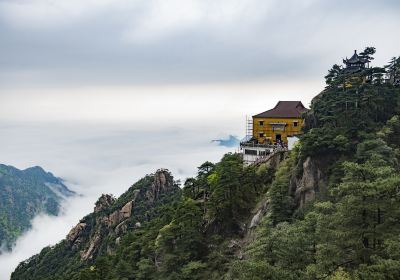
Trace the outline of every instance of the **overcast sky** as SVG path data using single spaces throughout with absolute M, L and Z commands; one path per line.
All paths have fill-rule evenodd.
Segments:
M 377 47 L 377 63 L 384 63 L 399 53 L 400 2 L 395 0 L 367 1 L 327 1 L 233 0 L 64 0 L 0 0 L 0 81 L 2 89 L 45 87 L 59 88 L 85 86 L 125 86 L 167 84 L 227 83 L 285 81 L 321 80 L 329 67 L 346 56 L 351 56 L 353 51 L 371 45 Z
M 374 46 L 378 49 L 374 64 L 383 65 L 393 56 L 400 55 L 400 39 L 398 35 L 400 23 L 400 1 L 393 0 L 369 1 L 259 0 L 69 0 L 0 0 L 0 119 L 21 121 L 86 120 L 137 120 L 147 111 L 160 105 L 159 99 L 176 105 L 177 98 L 169 98 L 170 94 L 190 95 L 203 100 L 206 105 L 212 103 L 222 106 L 223 100 L 233 99 L 228 105 L 237 115 L 254 114 L 267 109 L 283 98 L 301 100 L 306 104 L 324 87 L 323 77 L 334 63 L 340 63 L 342 58 L 352 55 L 354 49 L 362 49 L 366 46 Z M 187 117 L 174 108 L 171 114 L 163 112 L 164 116 Z M 140 108 L 140 113 L 133 114 L 127 104 Z

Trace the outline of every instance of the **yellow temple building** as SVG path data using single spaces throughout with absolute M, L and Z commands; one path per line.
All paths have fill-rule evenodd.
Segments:
M 295 136 L 302 133 L 302 128 L 304 125 L 304 118 L 303 114 L 309 110 L 299 101 L 279 101 L 274 108 L 253 116 L 250 122 L 246 121 L 246 136 L 240 143 L 240 150 L 242 151 L 244 164 L 248 165 L 256 163 L 266 159 L 275 152 L 285 151 L 289 150 L 294 146 L 298 139 Z
M 299 135 L 304 124 L 304 120 L 301 115 L 308 110 L 302 103 L 301 101 L 279 101 L 276 106 L 272 109 L 253 116 L 253 130 L 253 139 L 259 144 L 271 144 L 288 143 L 288 137 Z

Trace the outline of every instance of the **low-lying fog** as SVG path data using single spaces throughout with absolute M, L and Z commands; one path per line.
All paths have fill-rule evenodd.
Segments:
M 221 146 L 211 140 L 220 139 L 228 139 L 231 134 L 242 138 L 245 133 L 245 115 L 258 113 L 274 106 L 278 100 L 300 99 L 298 95 L 291 95 L 289 90 L 268 98 L 264 88 L 224 92 L 220 90 L 210 91 L 200 94 L 186 94 L 182 92 L 152 93 L 140 95 L 117 92 L 110 94 L 91 92 L 59 93 L 55 96 L 52 92 L 14 93 L 3 97 L 0 109 L 0 162 L 22 169 L 37 165 L 65 180 L 67 186 L 81 195 L 67 200 L 62 204 L 62 213 L 57 217 L 41 215 L 34 219 L 32 229 L 19 238 L 11 253 L 3 253 L 0 257 L 0 279 L 7 279 L 18 263 L 40 252 L 43 247 L 58 243 L 80 219 L 93 210 L 94 203 L 102 193 L 111 193 L 118 196 L 141 177 L 160 168 L 168 168 L 176 179 L 183 179 L 196 173 L 196 167 L 205 161 L 218 161 L 225 152 L 233 152 L 238 148 Z M 309 100 L 306 96 L 303 100 L 307 104 Z
M 66 180 L 66 185 L 83 196 L 69 199 L 63 204 L 63 211 L 59 217 L 39 216 L 34 219 L 32 229 L 19 239 L 12 253 L 6 253 L 0 256 L 0 279 L 8 279 L 4 276 L 9 274 L 19 262 L 39 252 L 45 246 L 56 243 L 66 235 L 73 225 L 77 223 L 80 218 L 92 211 L 94 203 L 101 193 L 111 193 L 117 196 L 124 192 L 133 183 L 146 174 L 153 172 L 159 168 L 169 168 L 176 179 L 182 180 L 187 177 L 193 175 L 199 165 L 206 160 L 217 161 L 225 152 L 234 151 L 234 148 L 227 148 L 211 143 L 212 139 L 224 136 L 216 129 L 169 128 L 152 126 L 142 130 L 137 130 L 128 127 L 83 125 L 58 125 L 44 125 L 8 127 L 1 127 L 3 133 L 2 146 L 7 145 L 7 151 L 1 150 L 1 158 L 4 163 L 14 165 L 19 168 L 25 168 L 32 165 L 39 165 L 58 176 Z

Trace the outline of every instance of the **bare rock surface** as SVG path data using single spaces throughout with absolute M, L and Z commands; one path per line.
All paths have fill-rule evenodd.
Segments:
M 73 250 L 77 249 L 81 244 L 83 241 L 82 235 L 88 224 L 80 222 L 76 226 L 71 229 L 66 238 L 66 239 L 70 245 Z
M 289 188 L 295 191 L 294 196 L 298 207 L 302 208 L 306 204 L 311 201 L 315 199 L 316 193 L 325 188 L 327 184 L 325 176 L 320 167 L 317 161 L 308 156 L 302 165 L 302 172 L 301 177 L 292 180 L 292 186 Z
M 160 195 L 161 194 L 169 191 L 173 189 L 173 182 L 172 177 L 167 170 L 159 169 L 154 175 L 154 181 L 152 184 L 151 188 L 146 192 L 146 196 L 149 201 L 154 202 Z
M 91 259 L 92 259 L 100 244 L 102 239 L 101 236 L 100 228 L 98 228 L 95 233 L 93 237 L 89 240 L 89 244 L 86 250 L 81 251 L 80 256 L 81 256 L 81 260 L 85 261 Z
M 143 203 L 151 207 L 160 197 L 168 192 L 177 190 L 172 177 L 168 170 L 161 169 L 156 171 L 153 176 L 153 180 L 150 185 L 145 190 L 139 189 L 133 190 L 128 198 L 129 200 L 121 206 L 116 206 L 118 202 L 112 195 L 104 194 L 99 198 L 95 204 L 94 211 L 92 218 L 94 223 L 88 223 L 81 222 L 72 229 L 66 238 L 69 243 L 71 248 L 80 250 L 80 256 L 82 261 L 94 259 L 100 250 L 104 240 L 111 237 L 115 240 L 115 245 L 107 245 L 106 252 L 110 253 L 114 250 L 113 246 L 117 246 L 120 242 L 122 236 L 130 230 L 134 230 L 141 227 L 141 223 L 134 219 L 134 208 L 139 203 Z
M 115 202 L 115 198 L 112 195 L 108 194 L 103 194 L 97 201 L 95 204 L 94 212 L 97 213 L 104 209 L 108 208 L 109 207 Z

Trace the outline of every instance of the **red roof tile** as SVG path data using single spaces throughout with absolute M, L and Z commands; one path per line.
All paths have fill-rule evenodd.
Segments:
M 304 106 L 301 101 L 279 101 L 276 106 L 272 109 L 259 114 L 252 116 L 255 118 L 300 118 L 302 113 L 307 111 L 308 109 L 304 107 Z

